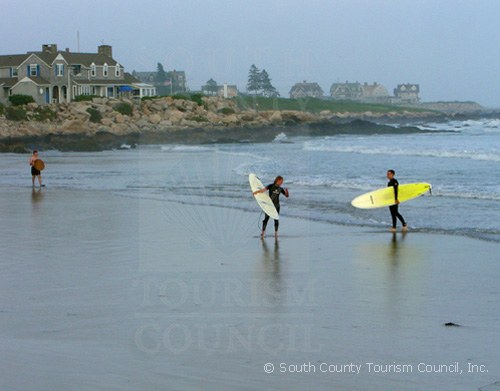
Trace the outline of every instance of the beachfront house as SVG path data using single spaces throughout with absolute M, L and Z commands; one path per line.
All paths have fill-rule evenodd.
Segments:
M 69 50 L 58 51 L 56 44 L 49 45 L 43 45 L 41 52 L 30 52 L 19 55 L 0 55 L 0 102 L 6 105 L 9 96 L 18 94 L 31 95 L 37 104 L 69 102 L 79 95 L 92 95 L 111 98 L 120 98 L 124 92 L 129 96 L 140 98 L 144 96 L 153 96 L 157 94 L 153 85 L 141 82 L 130 74 L 125 72 L 125 68 L 112 57 L 112 47 L 108 45 L 100 45 L 96 53 L 76 53 Z
M 180 71 L 172 70 L 174 71 L 165 72 L 164 82 L 163 80 L 160 84 L 157 79 L 158 72 L 151 71 L 143 72 L 138 72 L 134 71 L 132 75 L 142 82 L 145 83 L 154 85 L 159 95 L 167 95 L 180 94 L 185 93 L 190 91 L 187 85 L 186 73 L 184 71 Z
M 333 83 L 330 89 L 330 95 L 333 100 L 360 100 L 363 95 L 363 91 L 361 83 L 357 82 L 353 83 L 346 82 L 344 83 Z
M 229 85 L 225 83 L 219 86 L 216 81 L 212 79 L 209 79 L 206 84 L 202 86 L 201 93 L 208 96 L 216 96 L 224 98 L 231 98 L 235 97 L 239 95 L 238 89 L 236 85 Z
M 399 84 L 395 90 L 394 88 L 394 97 L 391 98 L 391 103 L 396 104 L 420 104 L 420 99 L 419 95 L 420 89 L 419 84 L 414 84 L 409 83 L 405 84 Z
M 362 92 L 363 92 L 361 100 L 362 102 L 371 103 L 388 104 L 390 96 L 388 90 L 383 86 L 379 84 L 375 83 L 371 85 L 365 82 L 362 88 Z
M 319 98 L 319 99 L 323 98 L 323 91 L 318 83 L 307 83 L 305 80 L 301 83 L 297 83 L 294 85 L 289 93 L 291 99 L 294 99 L 310 97 Z

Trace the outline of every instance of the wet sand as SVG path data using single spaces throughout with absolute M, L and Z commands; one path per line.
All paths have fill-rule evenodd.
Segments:
M 500 356 L 497 345 L 499 294 L 498 244 L 459 237 L 410 232 L 405 234 L 326 224 L 282 216 L 279 240 L 270 235 L 261 240 L 257 226 L 258 214 L 203 205 L 185 205 L 164 201 L 128 198 L 106 192 L 2 187 L 0 210 L 0 389 L 5 390 L 284 390 L 324 389 L 363 390 L 378 389 L 401 390 L 473 390 L 500 380 Z M 461 327 L 443 325 L 452 321 Z

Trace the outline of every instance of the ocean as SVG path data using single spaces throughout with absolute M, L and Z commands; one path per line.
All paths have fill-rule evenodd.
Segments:
M 432 183 L 432 193 L 402 204 L 400 210 L 412 231 L 451 235 L 461 235 L 500 243 L 500 184 L 497 178 L 500 171 L 500 119 L 482 119 L 441 123 L 419 122 L 412 125 L 431 131 L 426 133 L 391 135 L 347 135 L 328 137 L 288 138 L 282 133 L 271 143 L 186 146 L 182 145 L 140 146 L 134 149 L 87 153 L 63 153 L 56 151 L 41 151 L 40 156 L 47 166 L 42 176 L 47 188 L 108 191 L 126 197 L 162 199 L 166 202 L 185 205 L 190 218 L 223 229 L 232 225 L 230 213 L 211 221 L 201 221 L 197 214 L 203 205 L 219 206 L 231 210 L 241 209 L 255 212 L 255 219 L 248 231 L 257 230 L 262 215 L 249 190 L 248 173 L 255 173 L 265 184 L 272 183 L 276 174 L 284 177 L 284 186 L 290 190 L 290 198 L 281 200 L 282 230 L 286 225 L 286 218 L 303 218 L 341 225 L 363 226 L 370 230 L 389 230 L 391 217 L 387 208 L 360 211 L 349 204 L 356 195 L 387 186 L 386 171 L 393 168 L 400 184 L 416 182 Z M 28 155 L 4 154 L 0 162 L 0 173 L 3 186 L 31 186 Z M 178 215 L 181 220 L 187 217 Z

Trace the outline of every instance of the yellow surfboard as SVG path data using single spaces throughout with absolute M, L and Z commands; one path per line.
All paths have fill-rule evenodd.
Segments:
M 355 207 L 363 209 L 371 209 L 395 205 L 395 199 L 394 188 L 391 186 L 363 194 L 352 200 L 351 204 Z M 425 183 L 411 183 L 411 184 L 398 185 L 398 199 L 401 203 L 415 198 L 424 194 L 432 188 L 431 184 Z

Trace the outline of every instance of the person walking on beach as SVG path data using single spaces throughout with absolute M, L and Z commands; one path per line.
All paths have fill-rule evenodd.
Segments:
M 35 177 L 38 177 L 38 179 L 40 187 L 46 186 L 42 184 L 41 176 L 41 172 L 34 167 L 36 160 L 38 160 L 38 151 L 34 150 L 33 155 L 30 159 L 29 163 L 31 167 L 32 181 L 32 185 L 34 188 L 35 184 Z
M 282 188 L 281 186 L 283 183 L 283 177 L 277 176 L 275 179 L 273 184 L 268 185 L 262 189 L 254 192 L 253 194 L 262 193 L 269 190 L 269 195 L 279 215 L 280 209 L 279 197 L 282 193 L 285 197 L 289 198 L 289 193 L 287 188 Z M 263 224 L 261 236 L 265 236 L 264 235 L 270 216 L 266 214 L 264 221 L 263 219 Z M 274 220 L 275 230 L 275 236 L 278 237 L 279 220 Z
M 400 203 L 398 199 L 398 188 L 399 184 L 397 180 L 394 178 L 395 174 L 395 170 L 388 170 L 387 177 L 389 180 L 387 187 L 394 187 L 395 205 L 389 206 L 392 218 L 393 227 L 390 231 L 395 232 L 396 228 L 397 219 L 399 219 L 403 226 L 402 231 L 406 231 L 407 227 L 407 223 L 405 221 L 403 217 L 398 211 L 398 207 Z

